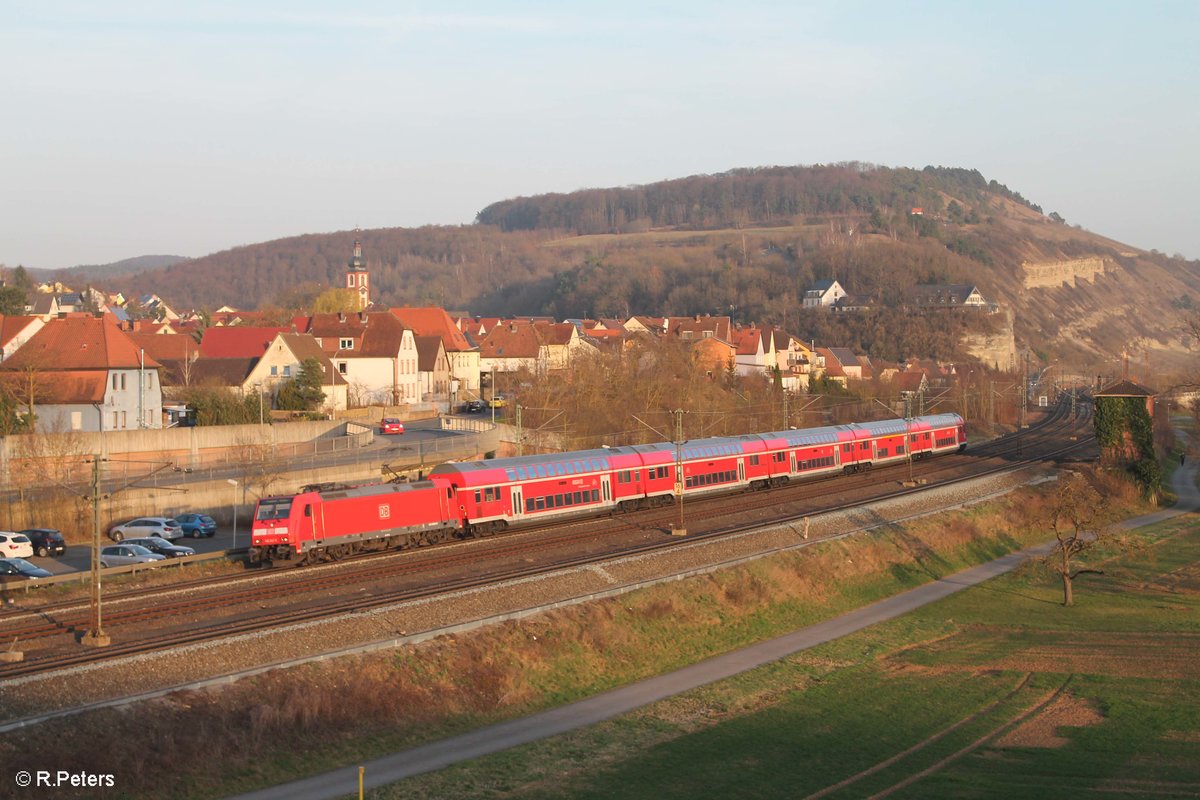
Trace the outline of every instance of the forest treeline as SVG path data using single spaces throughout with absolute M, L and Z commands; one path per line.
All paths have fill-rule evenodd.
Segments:
M 982 204 L 989 193 L 1042 210 L 995 180 L 988 181 L 976 170 L 928 166 L 922 170 L 883 167 L 857 162 L 843 164 L 739 169 L 713 175 L 703 175 L 631 187 L 581 190 L 567 194 L 549 194 L 505 200 L 490 205 L 478 213 L 476 221 L 505 230 L 558 230 L 582 234 L 639 232 L 661 227 L 700 229 L 773 223 L 777 219 L 811 215 L 882 215 L 919 207 L 935 215 L 945 211 L 944 193 L 973 204 Z
M 782 323 L 812 280 L 837 277 L 849 290 L 891 304 L 912 283 L 960 281 L 988 284 L 989 267 L 1013 269 L 1023 244 L 992 215 L 1004 200 L 1021 196 L 971 170 L 931 167 L 919 171 L 852 165 L 747 169 L 629 189 L 598 190 L 515 200 L 487 207 L 474 225 L 384 229 L 305 235 L 233 249 L 154 271 L 127 275 L 115 286 L 128 292 L 154 290 L 175 306 L 213 310 L 225 304 L 245 309 L 273 305 L 285 311 L 323 287 L 340 286 L 355 238 L 361 239 L 371 276 L 373 301 L 385 305 L 432 305 L 479 314 L 551 314 L 558 317 L 642 314 L 730 313 L 747 321 Z M 684 220 L 677 226 L 688 230 L 729 216 L 746 220 L 748 227 L 696 232 L 665 241 L 650 237 L 626 236 L 573 242 L 573 231 L 592 228 L 578 215 L 600 202 L 606 220 L 618 220 L 617 201 L 630 203 L 630 213 L 667 214 L 657 221 Z M 504 221 L 507 208 L 539 208 L 537 229 L 524 229 Z M 800 209 L 804 220 L 788 227 L 779 213 Z M 910 215 L 914 202 L 923 204 L 925 216 Z

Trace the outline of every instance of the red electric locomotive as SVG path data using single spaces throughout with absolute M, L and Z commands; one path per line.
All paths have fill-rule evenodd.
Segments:
M 419 481 L 413 483 L 381 484 L 310 491 L 289 497 L 270 497 L 259 500 L 253 523 L 250 556 L 252 563 L 303 557 L 306 562 L 340 558 L 353 552 L 425 545 L 448 540 L 462 527 L 455 509 L 454 489 L 443 482 Z

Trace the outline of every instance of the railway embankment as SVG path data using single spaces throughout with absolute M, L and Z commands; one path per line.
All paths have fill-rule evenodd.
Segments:
M 40 711 L 129 696 L 129 686 L 138 686 L 143 700 L 131 703 L 143 735 L 164 736 L 182 748 L 194 729 L 218 724 L 236 732 L 229 741 L 243 743 L 226 753 L 223 742 L 216 757 L 269 763 L 282 754 L 274 749 L 301 730 L 356 744 L 330 749 L 312 769 L 324 769 L 385 741 L 390 748 L 461 729 L 465 725 L 514 716 L 608 688 L 811 623 L 1046 537 L 1038 482 L 1047 479 L 1041 470 L 1029 470 L 828 515 L 652 556 L 638 556 L 420 602 L 410 602 L 338 619 L 159 654 L 0 687 L 0 701 L 9 719 Z M 27 729 L 34 742 L 45 736 L 75 737 L 94 724 L 128 724 L 121 709 L 101 709 Z M 85 759 L 96 748 L 79 747 Z

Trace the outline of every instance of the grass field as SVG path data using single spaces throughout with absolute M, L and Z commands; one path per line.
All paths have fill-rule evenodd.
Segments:
M 1030 568 L 959 594 L 904 617 L 760 669 L 579 732 L 397 784 L 376 797 L 394 798 L 476 797 L 481 798 L 761 798 L 765 797 L 1144 798 L 1200 796 L 1200 530 L 1188 519 L 1164 524 L 1144 535 L 1146 548 L 1130 556 L 1112 555 L 1105 563 L 1105 576 L 1080 580 L 1073 609 L 1060 606 L 1060 586 L 1045 573 Z

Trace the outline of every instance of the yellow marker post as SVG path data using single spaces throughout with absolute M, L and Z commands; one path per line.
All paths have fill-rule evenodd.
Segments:
M 363 800 L 364 796 L 364 779 L 365 767 L 360 766 L 359 769 L 358 788 L 359 790 L 359 800 Z

